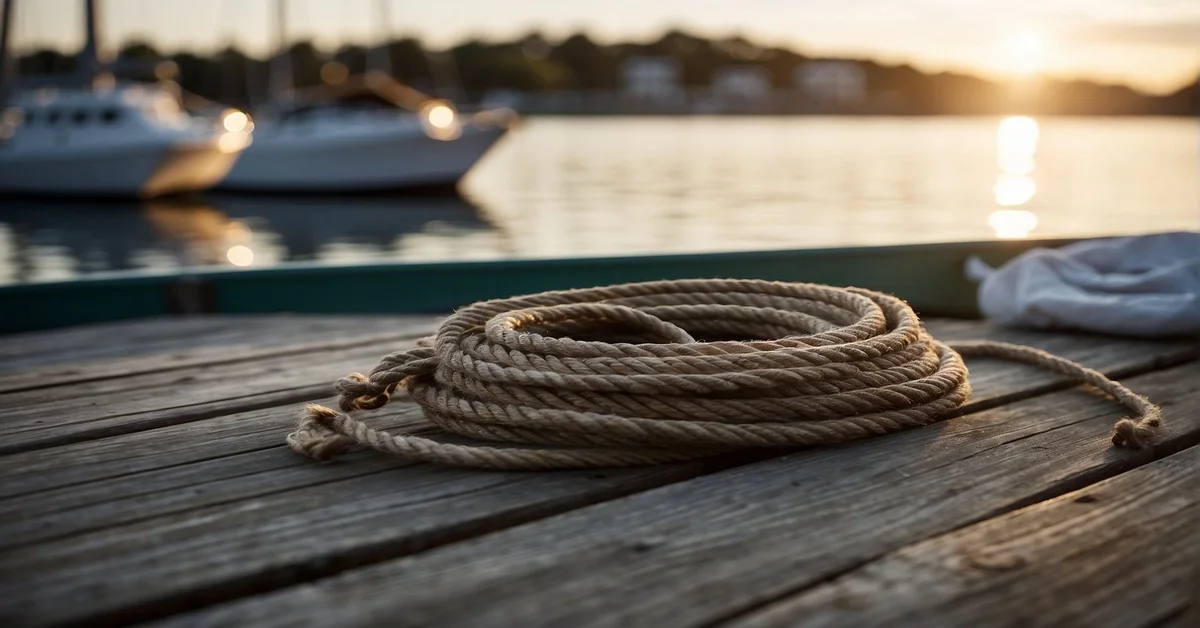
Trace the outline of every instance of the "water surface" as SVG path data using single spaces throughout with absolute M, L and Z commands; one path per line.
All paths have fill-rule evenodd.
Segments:
M 1194 120 L 1162 118 L 989 118 L 656 117 L 650 118 L 531 118 L 487 155 L 463 183 L 464 198 L 205 196 L 189 200 L 123 203 L 0 201 L 0 283 L 53 280 L 108 270 L 163 270 L 184 266 L 266 266 L 294 261 L 451 260 L 688 252 L 1139 233 L 1200 227 L 1200 129 Z

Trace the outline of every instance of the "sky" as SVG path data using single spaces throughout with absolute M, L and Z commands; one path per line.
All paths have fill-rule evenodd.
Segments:
M 673 27 L 708 36 L 743 36 L 760 43 L 787 46 L 809 55 L 868 57 L 891 63 L 907 62 L 928 71 L 963 70 L 997 78 L 1037 75 L 1119 82 L 1158 94 L 1176 89 L 1200 75 L 1200 0 L 422 0 L 287 0 L 286 34 L 290 39 L 311 39 L 331 49 L 344 42 L 367 43 L 387 32 L 394 36 L 417 36 L 435 47 L 445 47 L 471 36 L 487 39 L 511 38 L 537 30 L 554 39 L 581 30 L 602 41 L 647 41 Z M 260 55 L 275 45 L 275 0 L 102 0 L 102 29 L 111 44 L 138 38 L 168 50 L 186 49 L 211 50 L 233 43 Z M 78 45 L 82 31 L 82 3 L 78 0 L 17 0 L 15 45 L 19 50 L 47 44 L 69 49 Z M 381 26 L 381 3 L 391 18 Z

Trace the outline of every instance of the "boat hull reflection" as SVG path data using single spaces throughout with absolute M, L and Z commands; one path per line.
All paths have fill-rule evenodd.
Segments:
M 7 243 L 0 238 L 0 249 L 8 247 L 11 263 L 0 283 L 66 279 L 98 272 L 131 270 L 162 271 L 195 266 L 264 266 L 293 261 L 355 262 L 382 259 L 419 259 L 431 240 L 455 247 L 469 247 L 473 242 L 487 241 L 485 249 L 494 250 L 501 234 L 485 218 L 480 209 L 460 197 L 428 197 L 422 198 L 298 196 L 292 197 L 216 194 L 196 199 L 161 199 L 136 202 L 76 202 L 68 200 L 9 200 L 0 202 L 0 224 L 7 225 Z M 457 250 L 440 255 L 433 250 L 433 258 L 464 254 Z

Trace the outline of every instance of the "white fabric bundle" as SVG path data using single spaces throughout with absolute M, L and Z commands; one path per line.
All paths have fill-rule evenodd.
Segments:
M 1200 232 L 1174 232 L 1078 242 L 1056 249 L 1032 249 L 995 270 L 976 257 L 967 261 L 967 276 L 981 283 L 977 299 L 984 316 L 1002 324 L 1047 328 L 1076 329 L 1110 334 L 1150 337 L 1200 333 Z

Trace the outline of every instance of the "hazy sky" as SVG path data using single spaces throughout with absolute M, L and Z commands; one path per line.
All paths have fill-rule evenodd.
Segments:
M 1117 81 L 1154 91 L 1174 90 L 1200 73 L 1200 0 L 425 0 L 391 0 L 391 33 L 416 36 L 440 47 L 470 36 L 501 39 L 537 30 L 555 38 L 582 29 L 602 40 L 645 40 L 675 26 L 711 36 L 739 34 L 765 43 L 786 45 L 814 55 L 865 55 L 893 62 L 911 62 L 927 70 L 962 69 L 998 76 L 1034 72 Z M 274 0 L 103 0 L 102 5 L 105 35 L 111 43 L 134 37 L 148 39 L 166 49 L 185 48 L 211 49 L 233 41 L 259 54 L 272 45 Z M 364 42 L 380 31 L 376 20 L 378 0 L 288 0 L 287 32 L 291 38 L 315 38 L 320 45 L 333 46 L 347 40 Z M 17 0 L 16 45 L 23 49 L 38 44 L 74 45 L 80 40 L 82 7 L 80 0 Z

